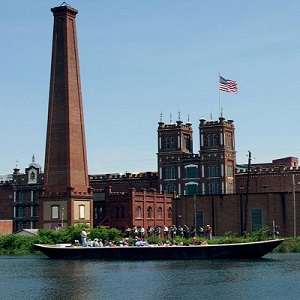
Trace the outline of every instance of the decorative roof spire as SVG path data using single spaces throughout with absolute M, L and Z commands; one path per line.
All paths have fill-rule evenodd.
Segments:
M 163 114 L 161 110 L 160 117 L 160 122 L 162 122 L 163 116 Z

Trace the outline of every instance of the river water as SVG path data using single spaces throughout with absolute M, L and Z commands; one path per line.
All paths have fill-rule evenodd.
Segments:
M 42 255 L 38 256 L 33 255 L 27 256 L 0 256 L 0 299 L 28 299 L 32 300 L 93 299 L 244 299 L 300 299 L 300 253 L 294 253 L 282 254 L 272 253 L 259 260 L 216 260 L 194 261 L 110 261 L 88 260 L 51 260 Z

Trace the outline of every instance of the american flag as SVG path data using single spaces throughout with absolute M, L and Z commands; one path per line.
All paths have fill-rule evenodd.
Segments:
M 238 89 L 237 84 L 237 82 L 232 80 L 226 79 L 220 76 L 219 79 L 219 90 L 226 92 L 233 93 L 237 93 Z

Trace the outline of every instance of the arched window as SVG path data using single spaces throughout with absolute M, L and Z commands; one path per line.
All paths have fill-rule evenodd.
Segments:
M 162 218 L 162 209 L 160 206 L 157 211 L 157 218 Z
M 175 185 L 171 184 L 167 184 L 169 185 L 166 185 L 166 190 L 168 194 L 170 194 L 174 192 L 175 190 Z
M 24 218 L 24 211 L 23 207 L 19 207 L 18 210 L 18 217 L 22 218 L 23 216 Z
M 147 218 L 152 218 L 152 207 L 149 206 L 147 209 Z
M 18 200 L 16 200 L 20 203 L 23 203 L 24 201 L 24 192 L 20 191 L 18 195 Z
M 125 217 L 125 210 L 123 206 L 121 208 L 121 218 L 124 219 Z
M 213 142 L 212 140 L 213 146 L 217 146 L 217 135 L 215 134 L 213 134 Z
M 170 206 L 168 209 L 168 218 L 171 219 L 172 219 L 172 209 Z
M 219 184 L 216 182 L 212 183 L 209 183 L 209 194 L 218 194 L 219 190 Z
M 166 179 L 175 179 L 175 168 L 173 167 L 170 167 L 166 168 L 165 173 L 166 171 Z
M 169 149 L 170 147 L 170 138 L 167 137 L 165 141 L 166 145 L 166 149 Z
M 170 140 L 170 148 L 173 149 L 175 148 L 175 142 L 174 137 L 171 137 Z
M 208 176 L 209 177 L 218 177 L 218 166 L 212 165 L 211 164 L 208 168 L 209 173 Z
M 136 209 L 136 218 L 141 218 L 142 217 L 141 212 L 141 208 L 139 205 Z
M 207 137 L 208 142 L 208 146 L 212 146 L 213 142 L 212 135 L 209 134 Z

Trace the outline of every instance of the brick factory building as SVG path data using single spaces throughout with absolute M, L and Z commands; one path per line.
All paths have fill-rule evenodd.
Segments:
M 300 173 L 297 157 L 288 157 L 274 160 L 270 163 L 238 165 L 236 161 L 235 134 L 234 121 L 225 119 L 222 115 L 216 120 L 207 121 L 202 117 L 199 122 L 199 151 L 194 152 L 192 124 L 188 121 L 185 125 L 179 116 L 175 123 L 164 123 L 161 116 L 158 126 L 157 171 L 134 174 L 88 174 L 80 80 L 75 18 L 78 11 L 66 5 L 51 9 L 54 16 L 52 59 L 47 136 L 44 173 L 33 159 L 23 174 L 15 167 L 13 174 L 3 177 L 0 181 L 0 233 L 15 232 L 24 229 L 48 228 L 57 229 L 78 223 L 87 223 L 91 226 L 103 225 L 123 229 L 134 225 L 146 228 L 172 224 L 204 227 L 207 223 L 213 226 L 214 235 L 221 235 L 228 231 L 236 232 L 240 234 L 274 224 L 278 225 L 282 236 L 296 235 L 299 230 L 300 212 Z

